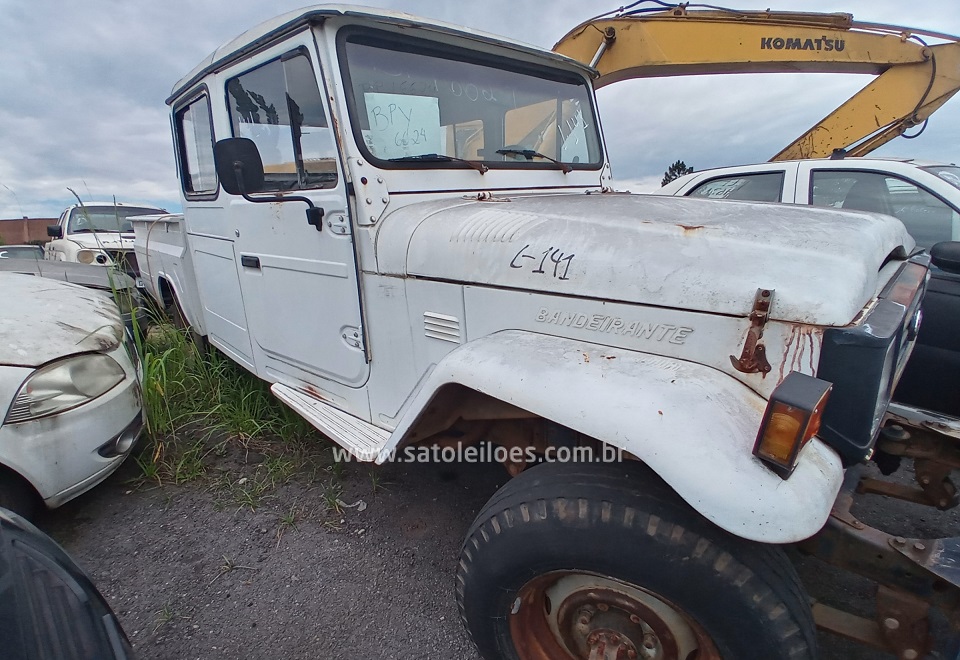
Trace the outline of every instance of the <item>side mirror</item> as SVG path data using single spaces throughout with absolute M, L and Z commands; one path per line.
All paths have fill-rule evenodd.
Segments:
M 261 157 L 255 143 L 248 138 L 222 138 L 214 144 L 214 156 L 216 171 L 221 184 L 227 193 L 233 195 L 245 195 L 262 191 L 264 184 L 264 170 Z
M 223 189 L 230 195 L 240 195 L 247 201 L 257 203 L 272 203 L 298 201 L 307 204 L 308 208 L 306 214 L 308 223 L 318 231 L 322 230 L 324 212 L 323 208 L 316 207 L 308 197 L 295 195 L 249 197 L 251 193 L 257 193 L 263 190 L 265 177 L 262 161 L 255 143 L 247 138 L 226 138 L 216 142 L 214 146 L 214 157 L 217 174 Z
M 960 241 L 944 241 L 934 245 L 930 249 L 931 260 L 932 264 L 945 271 L 960 274 Z
M 63 231 L 61 225 L 47 225 L 47 236 L 52 238 L 59 239 L 63 237 Z

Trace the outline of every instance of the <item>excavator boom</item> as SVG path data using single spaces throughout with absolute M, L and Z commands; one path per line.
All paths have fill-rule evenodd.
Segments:
M 849 155 L 863 155 L 924 121 L 960 89 L 960 37 L 903 27 L 853 21 L 853 15 L 841 13 L 747 12 L 706 9 L 691 10 L 687 4 L 665 11 L 625 13 L 613 17 L 592 19 L 574 28 L 553 47 L 555 51 L 596 67 L 598 72 L 597 87 L 632 78 L 709 74 L 793 72 L 874 74 L 874 80 L 770 160 L 826 157 L 843 148 Z M 947 42 L 928 47 L 923 38 Z

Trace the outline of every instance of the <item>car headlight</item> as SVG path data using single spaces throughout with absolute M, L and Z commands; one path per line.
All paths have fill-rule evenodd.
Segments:
M 20 389 L 7 415 L 5 423 L 15 423 L 63 412 L 88 402 L 107 392 L 124 380 L 125 373 L 122 367 L 109 356 L 101 354 L 89 354 L 67 358 L 42 367 L 29 376 Z
M 86 249 L 78 250 L 77 257 L 78 263 L 89 264 L 95 263 L 103 265 L 107 264 L 110 260 L 108 255 L 100 250 Z

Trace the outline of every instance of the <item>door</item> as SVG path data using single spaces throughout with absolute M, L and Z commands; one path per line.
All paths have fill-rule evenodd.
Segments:
M 218 183 L 215 171 L 213 151 L 214 137 L 210 96 L 204 85 L 199 91 L 174 107 L 174 126 L 179 169 L 184 200 L 184 216 L 183 231 L 187 233 L 199 308 L 195 311 L 202 315 L 202 325 L 212 343 L 251 371 L 256 371 L 238 275 L 233 230 L 228 224 L 224 208 L 225 195 L 218 196 Z M 148 259 L 142 266 L 149 271 L 153 286 L 157 286 L 155 267 Z M 148 254 L 152 250 L 149 241 L 145 247 Z
M 366 381 L 367 363 L 362 341 L 358 283 L 352 236 L 348 220 L 346 188 L 324 97 L 320 90 L 316 55 L 305 32 L 299 45 L 296 37 L 251 59 L 226 79 L 226 93 L 232 136 L 253 139 L 264 163 L 265 192 L 280 194 L 290 192 L 309 197 L 324 213 L 322 228 L 308 225 L 304 202 L 254 203 L 230 196 L 227 211 L 236 235 L 235 240 L 240 281 L 258 372 L 270 380 L 298 380 L 322 386 L 330 380 L 357 388 Z

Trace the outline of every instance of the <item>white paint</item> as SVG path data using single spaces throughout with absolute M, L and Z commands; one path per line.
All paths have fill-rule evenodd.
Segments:
M 631 452 L 650 465 L 697 510 L 723 528 L 746 538 L 776 543 L 800 540 L 816 532 L 828 515 L 843 474 L 838 457 L 817 439 L 808 444 L 792 477 L 782 481 L 751 454 L 768 394 L 791 369 L 810 374 L 816 370 L 823 327 L 848 325 L 871 302 L 892 271 L 879 268 L 891 252 L 914 245 L 898 222 L 880 216 L 755 203 L 723 203 L 598 192 L 607 165 L 565 173 L 559 168 L 432 168 L 378 169 L 365 159 L 349 116 L 336 41 L 338 29 L 355 24 L 417 35 L 507 59 L 583 73 L 583 68 L 553 54 L 402 15 L 336 8 L 297 11 L 265 23 L 216 51 L 174 89 L 205 71 L 207 89 L 222 89 L 227 79 L 300 47 L 324 73 L 318 79 L 337 140 L 337 187 L 302 191 L 346 230 L 317 232 L 305 222 L 302 202 L 251 204 L 220 190 L 216 199 L 184 199 L 186 240 L 196 271 L 196 287 L 211 342 L 276 387 L 283 398 L 320 426 L 338 424 L 344 445 L 374 445 L 390 431 L 389 449 L 397 446 L 441 385 L 460 383 Z M 741 353 L 757 288 L 776 290 L 764 340 L 773 371 L 766 375 L 734 373 L 729 357 Z M 211 94 L 214 129 L 218 137 L 232 134 L 222 95 Z M 210 64 L 236 54 L 255 40 L 260 46 L 245 58 L 213 70 Z M 260 268 L 241 265 L 243 255 L 259 258 Z M 271 43 L 263 37 L 283 29 L 286 36 Z M 351 432 L 376 440 L 352 442 Z M 438 337 L 436 318 L 448 325 Z
M 91 488 L 117 469 L 129 453 L 110 458 L 101 457 L 96 450 L 122 431 L 142 413 L 139 377 L 125 346 L 119 340 L 124 331 L 117 307 L 107 295 L 75 285 L 26 275 L 0 273 L 0 285 L 5 313 L 0 319 L 0 464 L 19 474 L 35 488 L 48 507 L 56 507 Z M 106 353 L 123 368 L 124 380 L 104 394 L 78 407 L 58 414 L 13 424 L 4 424 L 3 419 L 21 386 L 37 365 L 84 352 Z
M 749 314 L 758 287 L 777 290 L 770 318 L 799 323 L 835 326 L 847 325 L 877 290 L 879 268 L 896 247 L 914 244 L 899 222 L 885 217 L 769 204 L 670 199 L 656 196 L 618 194 L 598 195 L 507 195 L 505 203 L 455 201 L 426 203 L 397 210 L 383 222 L 376 242 L 379 272 L 552 293 L 741 316 Z
M 738 536 L 767 543 L 787 543 L 801 540 L 815 534 L 827 519 L 844 475 L 838 455 L 815 438 L 804 449 L 797 469 L 789 479 L 783 481 L 750 454 L 767 401 L 720 372 L 691 362 L 524 332 L 504 331 L 473 341 L 451 352 L 431 373 L 380 454 L 378 462 L 384 462 L 440 386 L 457 382 L 638 455 L 693 507 L 716 525 Z
M 36 367 L 57 358 L 77 353 L 102 350 L 104 346 L 117 347 L 125 334 L 119 311 L 108 293 L 93 290 L 79 285 L 54 281 L 40 277 L 0 271 L 0 287 L 3 311 L 0 315 L 0 364 L 28 367 Z

